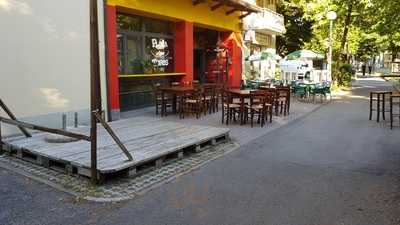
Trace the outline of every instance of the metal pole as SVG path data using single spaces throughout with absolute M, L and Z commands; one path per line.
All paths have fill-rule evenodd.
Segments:
M 90 97 L 91 105 L 91 111 L 90 115 L 91 119 L 91 127 L 90 131 L 91 143 L 91 182 L 96 185 L 98 180 L 97 169 L 97 120 L 93 112 L 97 112 L 101 109 L 100 92 L 100 88 L 99 65 L 99 54 L 98 41 L 99 43 L 98 34 L 98 15 L 97 0 L 90 0 L 90 51 L 91 55 L 90 59 L 91 63 L 91 71 L 90 75 L 91 87 L 91 99 Z
M 330 20 L 329 37 L 329 53 L 328 66 L 328 70 L 331 77 L 332 77 L 332 42 L 333 24 L 333 20 Z
M 77 128 L 79 123 L 78 120 L 78 112 L 75 112 L 74 115 L 74 127 Z
M 66 114 L 62 114 L 62 130 L 64 130 L 64 132 L 67 128 L 67 115 Z

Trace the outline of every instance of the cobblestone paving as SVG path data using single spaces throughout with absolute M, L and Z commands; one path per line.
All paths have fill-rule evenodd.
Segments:
M 133 198 L 144 193 L 161 184 L 193 170 L 208 162 L 237 149 L 239 145 L 231 141 L 226 143 L 222 143 L 216 146 L 205 148 L 204 151 L 187 156 L 182 159 L 172 161 L 164 165 L 160 168 L 152 170 L 142 175 L 134 177 L 123 177 L 109 181 L 101 186 L 95 186 L 91 185 L 88 179 L 76 176 L 71 176 L 61 172 L 43 167 L 6 155 L 0 157 L 0 167 L 14 171 L 38 181 L 43 182 L 56 188 L 74 195 L 78 198 L 95 201 L 105 202 L 110 201 L 119 201 Z

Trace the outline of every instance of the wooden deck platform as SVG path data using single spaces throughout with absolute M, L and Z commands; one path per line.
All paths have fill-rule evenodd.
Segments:
M 214 145 L 229 138 L 229 129 L 195 125 L 190 125 L 165 121 L 160 118 L 148 117 L 136 117 L 131 119 L 127 119 L 111 122 L 110 125 L 131 154 L 135 160 L 129 161 L 105 130 L 99 124 L 98 129 L 98 166 L 99 176 L 112 174 L 122 172 L 135 173 L 145 168 L 153 166 L 160 166 L 165 161 L 172 158 L 180 158 L 186 153 L 200 150 L 204 147 L 210 145 Z M 18 137 L 5 139 L 6 146 L 6 150 L 20 158 L 39 164 L 43 166 L 57 169 L 61 169 L 69 173 L 90 177 L 90 142 L 84 141 L 78 141 L 67 143 L 49 143 L 44 140 L 50 134 L 44 133 L 34 133 L 32 138 Z M 72 131 L 83 134 L 89 134 L 89 127 L 83 127 L 79 128 L 74 128 Z

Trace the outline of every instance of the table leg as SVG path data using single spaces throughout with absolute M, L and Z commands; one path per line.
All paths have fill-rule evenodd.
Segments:
M 390 97 L 390 128 L 393 129 L 393 99 L 394 98 Z
M 165 114 L 165 93 L 163 90 L 161 93 L 161 99 L 162 97 L 161 104 L 161 116 L 164 116 Z
M 373 93 L 370 93 L 370 110 L 369 114 L 370 112 L 369 116 L 369 120 L 372 120 L 372 114 L 373 100 Z
M 173 107 L 172 105 L 173 109 L 174 114 L 178 113 L 177 112 L 177 94 L 173 94 Z
M 384 121 L 385 119 L 385 114 L 386 108 L 385 104 L 386 98 L 386 93 L 383 94 L 382 105 L 383 103 L 382 110 L 382 117 Z
M 241 110 L 240 115 L 241 125 L 244 125 L 244 97 L 241 96 L 240 100 L 241 98 Z
M 380 96 L 382 95 L 378 94 L 377 97 L 377 122 L 381 121 L 380 120 L 380 103 L 381 105 L 380 100 Z

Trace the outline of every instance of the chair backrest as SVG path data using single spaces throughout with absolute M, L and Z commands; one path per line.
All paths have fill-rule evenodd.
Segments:
M 280 98 L 281 97 L 286 97 L 290 96 L 290 87 L 280 86 L 281 87 L 277 87 L 276 90 L 276 91 Z
M 186 99 L 190 99 L 198 101 L 201 101 L 202 97 L 203 99 L 204 92 L 203 88 L 200 86 L 193 88 L 193 91 L 186 92 L 182 97 Z
M 203 96 L 204 94 L 204 87 L 199 85 L 198 86 L 194 86 L 194 89 L 193 94 L 197 96 Z
M 203 85 L 204 94 L 207 96 L 215 96 L 216 94 L 216 87 L 213 85 Z
M 276 93 L 272 92 L 265 92 L 265 103 L 273 105 L 275 101 L 276 97 Z
M 230 92 L 226 89 L 221 89 L 221 101 L 222 99 L 221 103 L 224 104 L 224 103 L 227 104 L 232 103 L 232 96 Z
M 264 86 L 262 86 L 258 88 L 260 89 L 258 90 L 269 91 L 274 91 L 277 89 L 273 88 Z
M 277 95 L 277 89 L 275 88 L 263 88 L 259 89 L 265 92 L 272 93 L 275 95 Z
M 255 91 L 250 91 L 250 105 L 263 104 L 265 103 L 265 99 L 266 91 L 260 90 L 253 90 Z M 259 101 L 256 101 L 257 100 Z
M 178 82 L 173 82 L 172 81 L 171 86 L 180 86 L 180 83 Z
M 160 83 L 156 83 L 155 85 L 154 83 L 154 89 L 153 89 L 156 96 L 162 95 L 161 94 L 161 89 L 160 91 L 161 85 Z

